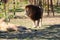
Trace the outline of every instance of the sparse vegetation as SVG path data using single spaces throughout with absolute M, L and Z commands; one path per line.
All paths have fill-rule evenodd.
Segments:
M 4 11 L 4 4 L 0 1 L 0 38 L 2 38 L 2 39 L 5 38 L 5 39 L 12 39 L 13 38 L 13 40 L 23 39 L 23 40 L 30 40 L 31 39 L 32 40 L 32 39 L 35 40 L 36 39 L 36 40 L 40 40 L 40 39 L 43 40 L 43 39 L 48 39 L 51 40 L 52 38 L 56 40 L 55 38 L 60 39 L 60 5 L 57 6 L 56 2 L 57 0 L 55 1 L 53 6 L 54 6 L 54 12 L 55 12 L 55 16 L 53 18 L 52 13 L 50 12 L 51 15 L 49 17 L 46 16 L 47 15 L 47 12 L 43 12 L 43 18 L 42 18 L 42 27 L 39 28 L 34 28 L 33 22 L 26 16 L 26 13 L 25 13 L 25 7 L 27 4 L 30 4 L 28 0 L 17 0 L 17 1 L 15 1 L 16 4 L 15 4 L 15 9 L 14 8 L 13 0 L 10 0 L 7 2 L 8 4 L 6 5 L 7 9 L 6 12 L 7 12 L 7 15 L 6 16 L 4 16 L 5 15 L 5 11 Z M 1 31 L 1 29 L 4 30 L 4 29 L 6 30 L 5 27 L 6 25 L 9 25 L 8 27 L 12 27 L 13 28 L 7 29 L 8 31 Z M 45 4 L 45 2 L 47 3 L 47 1 L 46 0 L 44 0 L 45 1 L 44 3 L 44 5 L 43 5 L 44 7 L 43 8 L 45 8 L 44 10 L 48 11 L 46 10 L 48 7 L 47 7 L 47 4 Z M 14 26 L 16 26 L 17 27 L 18 26 L 18 30 L 16 31 L 16 30 L 13 30 L 15 27 Z M 4 18 L 4 20 L 1 20 L 2 18 Z M 15 11 L 15 15 L 14 15 L 14 11 Z M 10 19 L 10 21 L 9 22 L 7 22 Z M 6 19 L 9 19 L 6 21 Z M 7 18 L 7 17 L 9 17 Z M 41 25 L 39 24 L 39 25 Z M 3 25 L 1 26 L 1 25 Z M 4 26 L 2 27 L 2 26 Z M 53 0 L 54 1 L 54 0 Z M 32 1 L 33 2 L 33 1 Z M 8 6 L 9 5 L 9 6 Z M 6 22 L 5 22 L 6 21 Z

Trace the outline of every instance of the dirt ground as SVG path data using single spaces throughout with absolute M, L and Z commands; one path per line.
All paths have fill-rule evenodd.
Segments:
M 31 39 L 35 40 L 39 40 L 42 39 L 40 40 L 44 39 L 48 39 L 49 40 L 54 39 L 54 40 L 58 39 L 59 40 L 60 38 L 60 16 L 57 14 L 55 14 L 54 18 L 51 14 L 48 18 L 45 13 L 42 20 L 42 26 L 40 28 L 36 28 L 32 27 L 34 26 L 32 21 L 27 17 L 26 18 L 25 14 L 21 14 L 23 13 L 19 14 L 15 14 L 19 16 L 15 19 L 11 19 L 10 23 L 12 23 L 20 26 L 18 32 L 5 32 L 1 33 L 0 31 L 0 38 L 4 38 L 13 39 L 11 38 L 16 39 L 14 38 L 19 39 L 24 39 L 29 40 L 29 39 L 33 40 Z
M 33 21 L 29 19 L 25 14 L 25 11 L 23 15 L 23 13 L 16 13 L 17 19 L 11 19 L 11 21 L 10 22 L 18 25 L 31 27 L 31 29 L 33 25 L 34 26 L 33 22 L 31 22 Z M 59 24 L 60 24 L 59 20 L 60 22 L 60 14 L 58 13 L 59 14 L 55 13 L 55 17 L 54 15 L 53 17 L 51 12 L 50 16 L 47 16 L 47 13 L 44 13 L 43 15 L 42 22 L 42 26 L 54 25 Z M 44 28 L 44 27 L 43 26 L 43 28 Z

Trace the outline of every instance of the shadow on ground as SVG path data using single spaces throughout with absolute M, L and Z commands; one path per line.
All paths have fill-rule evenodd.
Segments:
M 10 39 L 15 38 L 20 39 L 24 39 L 28 38 L 31 39 L 32 38 L 39 39 L 43 38 L 41 39 L 51 39 L 51 38 L 55 39 L 59 39 L 60 37 L 60 24 L 58 25 L 50 25 L 50 27 L 48 27 L 45 29 L 40 30 L 42 29 L 35 30 L 37 29 L 32 29 L 24 27 L 25 26 L 20 26 L 18 27 L 18 31 L 17 32 L 13 31 L 15 32 L 0 32 L 0 38 L 5 38 Z

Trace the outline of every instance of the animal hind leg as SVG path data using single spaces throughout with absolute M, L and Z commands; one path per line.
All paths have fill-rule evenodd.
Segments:
M 40 29 L 41 25 L 42 27 L 42 17 L 39 21 L 38 19 L 38 23 L 37 23 Z M 39 26 L 39 22 L 40 22 L 40 26 Z
M 36 27 L 35 24 L 36 26 L 35 21 L 32 21 L 34 22 L 34 28 Z
M 41 19 L 41 27 L 42 25 L 42 17 Z

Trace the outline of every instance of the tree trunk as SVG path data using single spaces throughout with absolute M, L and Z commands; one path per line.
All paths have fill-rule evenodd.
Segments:
M 13 0 L 14 10 L 14 18 L 16 13 L 15 12 L 15 0 Z
M 47 3 L 48 7 L 48 10 L 47 11 L 48 15 L 46 16 L 49 16 L 49 0 L 47 0 L 48 4 Z
M 57 0 L 57 7 L 58 5 L 59 0 Z
M 4 6 L 4 10 L 5 14 L 4 13 L 5 20 L 8 24 L 9 19 L 8 21 L 8 15 L 7 10 L 8 12 L 7 8 L 7 4 L 8 0 L 0 0 L 3 2 Z
M 51 5 L 50 3 L 52 14 L 53 12 L 53 17 L 54 15 L 53 4 L 53 0 L 50 0 Z
M 32 4 L 33 4 L 33 0 L 29 0 L 29 3 Z
M 33 5 L 38 5 L 39 0 L 29 0 L 29 3 Z

